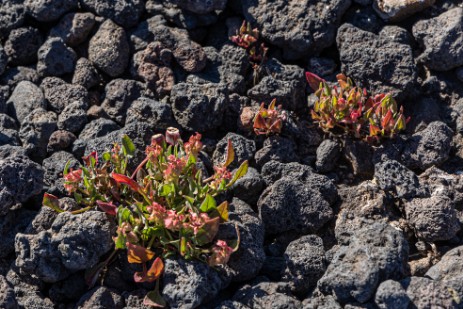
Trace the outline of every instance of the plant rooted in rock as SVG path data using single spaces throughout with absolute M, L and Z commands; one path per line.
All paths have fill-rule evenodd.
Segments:
M 283 126 L 283 123 L 286 119 L 286 113 L 280 109 L 282 105 L 276 106 L 276 99 L 273 99 L 270 104 L 268 108 L 264 108 L 264 103 L 262 103 L 259 110 L 255 116 L 253 120 L 253 129 L 256 135 L 262 135 L 279 134 Z
M 165 305 L 158 291 L 159 285 L 158 279 L 162 274 L 164 266 L 163 259 L 179 255 L 186 259 L 198 259 L 212 266 L 227 264 L 231 254 L 238 249 L 239 237 L 232 244 L 216 238 L 220 223 L 228 220 L 228 205 L 226 201 L 217 206 L 215 197 L 229 188 L 233 183 L 246 174 L 248 165 L 245 160 L 233 175 L 227 168 L 234 159 L 234 150 L 229 140 L 226 159 L 222 165 L 214 167 L 215 173 L 205 180 L 202 171 L 198 166 L 198 155 L 202 147 L 201 134 L 192 135 L 188 142 L 183 142 L 177 129 L 169 128 L 165 135 L 158 134 L 152 137 L 151 144 L 145 148 L 146 157 L 131 174 L 128 170 L 129 159 L 134 156 L 136 149 L 131 140 L 125 135 L 122 140 L 122 145 L 115 144 L 112 150 L 103 154 L 101 161 L 96 151 L 83 158 L 85 164 L 76 170 L 69 170 L 67 165 L 64 171 L 65 188 L 83 208 L 76 213 L 96 208 L 100 209 L 117 220 L 117 234 L 114 239 L 116 249 L 126 249 L 129 263 L 141 264 L 141 271 L 134 274 L 134 282 L 157 282 L 156 289 L 148 294 L 144 300 L 147 305 Z M 43 204 L 61 212 L 57 198 L 49 194 L 45 194 Z M 109 259 L 91 270 L 90 282 L 94 282 L 95 278 Z
M 403 106 L 398 110 L 396 101 L 392 98 L 390 94 L 378 94 L 373 97 L 369 96 L 366 90 L 355 87 L 351 79 L 342 74 L 337 74 L 338 86 L 330 86 L 325 80 L 310 72 L 306 72 L 306 79 L 318 98 L 311 113 L 313 119 L 324 131 L 339 132 L 350 134 L 357 138 L 365 139 L 368 141 L 378 141 L 382 137 L 393 138 L 399 131 L 404 130 L 408 121 L 403 114 Z

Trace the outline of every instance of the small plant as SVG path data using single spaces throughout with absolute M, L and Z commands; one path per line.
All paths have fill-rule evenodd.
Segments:
M 156 282 L 156 289 L 148 293 L 144 301 L 145 305 L 164 306 L 165 304 L 159 293 L 159 280 L 164 268 L 163 258 L 179 255 L 186 259 L 197 259 L 214 266 L 226 264 L 231 254 L 238 249 L 239 241 L 239 233 L 236 241 L 230 243 L 215 239 L 220 223 L 228 220 L 228 202 L 217 205 L 215 197 L 229 188 L 237 180 L 246 174 L 248 163 L 244 161 L 233 175 L 226 167 L 234 160 L 234 151 L 230 140 L 228 144 L 227 155 L 222 165 L 214 167 L 215 174 L 204 180 L 202 172 L 197 165 L 198 155 L 202 147 L 201 134 L 192 135 L 188 142 L 183 143 L 178 130 L 170 127 L 164 135 L 158 134 L 152 137 L 151 144 L 145 148 L 146 157 L 132 173 L 128 173 L 128 163 L 135 153 L 135 146 L 127 136 L 122 137 L 122 145 L 115 144 L 111 151 L 103 154 L 101 163 L 96 151 L 83 158 L 84 165 L 76 170 L 69 170 L 67 165 L 64 171 L 65 188 L 83 208 L 73 213 L 98 208 L 115 218 L 118 225 L 117 234 L 114 238 L 115 248 L 127 250 L 128 262 L 141 264 L 142 271 L 134 273 L 134 282 Z M 61 212 L 57 197 L 45 193 L 43 204 Z M 89 283 L 94 283 L 100 271 L 109 261 L 109 259 L 89 271 Z
M 260 71 L 260 69 L 266 59 L 266 56 L 268 49 L 263 42 L 259 42 L 259 32 L 257 28 L 252 29 L 250 22 L 243 21 L 243 22 L 237 34 L 231 37 L 230 40 L 242 48 L 246 49 L 251 65 L 254 71 L 254 84 L 256 84 Z
M 259 110 L 255 116 L 253 120 L 253 129 L 256 135 L 261 135 L 280 134 L 283 124 L 287 117 L 285 112 L 281 110 L 281 105 L 276 106 L 276 99 L 273 99 L 267 108 L 264 107 L 264 103 L 262 103 Z
M 352 80 L 343 74 L 337 74 L 338 86 L 331 87 L 325 80 L 310 72 L 306 72 L 306 79 L 318 98 L 312 111 L 311 110 L 312 119 L 325 131 L 335 132 L 340 131 L 344 133 L 350 134 L 357 138 L 363 138 L 370 142 L 377 141 L 382 137 L 393 138 L 399 131 L 404 130 L 409 120 L 403 114 L 403 106 L 398 111 L 396 102 L 390 94 L 379 94 L 372 97 L 368 96 L 366 89 L 361 89 L 354 86 Z

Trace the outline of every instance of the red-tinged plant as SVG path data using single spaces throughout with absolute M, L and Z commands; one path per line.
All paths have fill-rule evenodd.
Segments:
M 402 106 L 398 111 L 396 101 L 392 98 L 390 94 L 380 94 L 373 97 L 369 96 L 366 90 L 355 87 L 351 79 L 342 74 L 337 74 L 338 85 L 332 87 L 323 79 L 312 73 L 306 72 L 306 79 L 318 98 L 311 112 L 312 119 L 325 131 L 336 132 L 341 132 L 353 135 L 354 137 L 364 139 L 370 142 L 377 141 L 382 137 L 394 137 L 399 131 L 404 130 L 409 119 L 405 119 Z
M 242 25 L 236 35 L 230 37 L 230 40 L 242 48 L 246 49 L 250 62 L 254 71 L 254 83 L 256 84 L 260 69 L 265 60 L 268 49 L 263 42 L 259 42 L 259 30 L 256 28 L 252 29 L 250 22 L 243 21 Z
M 228 220 L 228 202 L 217 205 L 215 197 L 225 191 L 247 172 L 248 163 L 244 161 L 233 175 L 228 169 L 235 156 L 232 144 L 228 143 L 227 155 L 224 163 L 214 168 L 215 173 L 207 179 L 203 178 L 201 169 L 197 165 L 198 155 L 202 147 L 201 134 L 192 135 L 188 142 L 183 142 L 177 129 L 169 128 L 165 135 L 155 135 L 145 150 L 146 157 L 131 174 L 127 169 L 128 163 L 136 151 L 134 144 L 126 135 L 122 139 L 122 145 L 115 144 L 112 150 L 103 154 L 99 163 L 97 154 L 93 153 L 83 159 L 84 165 L 77 170 L 69 170 L 69 163 L 64 169 L 65 188 L 83 208 L 73 212 L 78 213 L 92 209 L 99 209 L 114 217 L 119 225 L 114 239 L 116 249 L 126 249 L 129 263 L 141 264 L 142 270 L 134 274 L 134 282 L 156 282 L 156 288 L 147 294 L 144 303 L 153 307 L 166 305 L 159 293 L 159 280 L 164 268 L 163 259 L 179 255 L 186 259 L 197 259 L 214 266 L 225 264 L 239 245 L 239 234 L 236 241 L 228 243 L 216 238 L 220 223 Z M 102 268 L 109 262 L 112 256 L 88 271 L 87 282 L 93 284 Z M 59 206 L 58 197 L 45 193 L 43 203 L 59 212 L 63 211 Z
M 262 135 L 279 134 L 283 126 L 283 123 L 286 119 L 286 113 L 280 109 L 282 105 L 276 106 L 276 99 L 273 99 L 267 108 L 264 107 L 264 103 L 262 103 L 259 110 L 255 116 L 253 120 L 253 129 L 256 135 Z

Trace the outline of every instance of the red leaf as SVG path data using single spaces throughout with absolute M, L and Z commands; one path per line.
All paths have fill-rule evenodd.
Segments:
M 320 84 L 321 83 L 326 81 L 315 74 L 314 74 L 310 72 L 306 72 L 306 78 L 310 87 L 315 91 L 319 90 Z
M 387 128 L 386 127 L 389 123 L 393 116 L 391 109 L 390 111 L 389 109 L 387 113 L 384 118 L 385 119 L 383 119 L 381 124 L 383 128 Z
M 154 257 L 155 253 L 150 250 L 145 248 L 141 246 L 135 245 L 128 242 L 127 241 L 126 246 L 128 250 L 128 255 L 127 253 L 129 263 L 144 263 L 150 260 Z
M 117 207 L 113 204 L 109 202 L 98 201 L 96 202 L 100 209 L 104 211 L 105 213 L 109 215 L 116 216 L 117 212 Z
M 121 174 L 113 173 L 112 173 L 111 177 L 119 184 L 123 184 L 127 185 L 133 190 L 138 192 L 142 189 L 140 185 L 135 181 L 127 176 Z

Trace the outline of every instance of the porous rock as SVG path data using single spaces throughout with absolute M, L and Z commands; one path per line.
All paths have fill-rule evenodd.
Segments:
M 45 76 L 59 76 L 63 75 L 67 73 L 72 73 L 74 69 L 77 56 L 73 49 L 67 46 L 66 45 L 61 38 L 51 37 L 45 41 L 43 45 L 39 48 L 38 53 L 38 57 L 37 70 L 40 75 Z
M 27 81 L 21 81 L 15 88 L 13 92 L 7 102 L 8 114 L 14 118 L 17 119 L 20 124 L 24 122 L 26 117 L 34 110 L 38 108 L 46 109 L 46 103 L 44 95 L 40 88 L 31 82 Z

